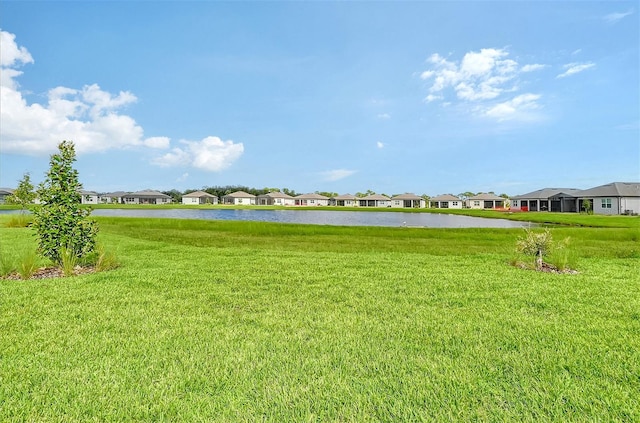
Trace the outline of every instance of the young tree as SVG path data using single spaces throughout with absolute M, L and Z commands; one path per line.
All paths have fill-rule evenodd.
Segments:
M 34 187 L 31 182 L 29 173 L 25 173 L 22 180 L 20 180 L 17 188 L 12 195 L 8 199 L 8 203 L 13 204 L 20 205 L 23 212 L 26 207 L 33 203 L 36 195 L 34 191 Z
M 78 179 L 78 172 L 71 166 L 75 160 L 75 147 L 71 141 L 63 141 L 58 145 L 59 153 L 51 155 L 50 168 L 46 175 L 45 179 L 38 187 L 37 192 L 41 205 L 33 209 L 34 219 L 34 226 L 38 240 L 38 252 L 61 266 L 64 253 L 71 254 L 77 258 L 81 258 L 94 251 L 98 230 L 97 223 L 86 218 L 92 213 L 90 209 L 81 207 L 81 195 L 79 191 L 82 187 Z
M 537 270 L 541 270 L 543 266 L 545 256 L 549 254 L 554 246 L 552 236 L 550 230 L 547 229 L 542 232 L 534 232 L 528 229 L 525 229 L 525 236 L 517 239 L 516 250 L 526 255 L 534 256 L 535 260 L 535 266 Z

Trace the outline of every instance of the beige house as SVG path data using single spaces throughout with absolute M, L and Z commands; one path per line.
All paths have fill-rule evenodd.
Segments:
M 465 202 L 466 208 L 477 209 L 493 209 L 500 208 L 504 207 L 505 203 L 505 198 L 496 195 L 491 193 L 481 193 L 474 196 L 468 198 Z
M 354 195 L 348 194 L 343 194 L 330 198 L 329 204 L 333 206 L 348 207 L 355 207 L 359 206 L 358 198 Z
M 373 194 L 358 199 L 359 205 L 361 207 L 391 207 L 391 199 L 385 195 L 377 194 Z
M 396 208 L 426 208 L 426 203 L 425 199 L 419 196 L 412 193 L 406 193 L 404 194 L 398 195 L 391 198 L 391 207 Z
M 158 191 L 150 190 L 145 190 L 132 193 L 125 194 L 123 198 L 124 204 L 143 204 L 147 205 L 164 204 L 171 204 L 171 197 Z
M 202 191 L 196 191 L 182 196 L 181 200 L 183 205 L 195 205 L 210 204 L 214 205 L 218 204 L 218 197 L 209 193 Z
M 287 194 L 277 191 L 257 196 L 257 205 L 291 206 L 295 205 L 295 198 Z
M 442 195 L 430 198 L 430 207 L 434 208 L 457 209 L 463 209 L 463 201 L 458 197 L 454 196 L 450 194 Z
M 295 205 L 298 206 L 329 206 L 329 198 L 320 194 L 314 193 L 310 193 L 308 194 L 302 194 L 294 197 Z
M 242 191 L 236 191 L 236 192 L 228 194 L 222 197 L 223 204 L 228 205 L 256 205 L 256 196 Z

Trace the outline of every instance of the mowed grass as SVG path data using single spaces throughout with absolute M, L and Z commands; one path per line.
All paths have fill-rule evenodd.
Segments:
M 369 228 L 149 219 L 99 218 L 101 242 L 116 253 L 122 266 L 113 271 L 60 279 L 0 282 L 0 421 L 440 421 L 445 420 L 534 421 L 640 421 L 640 240 L 637 228 L 552 228 L 555 239 L 570 237 L 579 275 L 542 274 L 509 266 L 520 230 Z M 0 251 L 36 248 L 29 228 L 4 228 L 0 217 Z

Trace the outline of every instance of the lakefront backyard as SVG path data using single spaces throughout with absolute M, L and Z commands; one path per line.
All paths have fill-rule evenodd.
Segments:
M 0 421 L 470 421 L 640 421 L 640 220 L 636 217 L 528 213 L 509 218 L 552 224 L 553 239 L 569 244 L 548 259 L 576 270 L 575 274 L 542 273 L 512 265 L 521 259 L 514 248 L 524 229 L 466 228 L 459 229 L 285 224 L 269 222 L 108 217 L 95 217 L 100 227 L 99 242 L 116 256 L 120 266 L 113 270 L 63 278 L 0 281 Z M 11 216 L 0 216 L 0 251 L 3 263 L 16 262 L 36 248 L 32 229 L 5 227 Z

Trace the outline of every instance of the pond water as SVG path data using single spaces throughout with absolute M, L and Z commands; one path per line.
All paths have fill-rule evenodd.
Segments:
M 446 214 L 391 212 L 360 212 L 356 211 L 272 210 L 237 209 L 130 209 L 94 209 L 91 215 L 111 217 L 167 218 L 213 220 L 257 221 L 270 222 L 345 226 L 425 227 L 436 228 L 519 228 L 536 226 L 527 222 L 519 222 L 502 219 L 494 219 Z M 8 214 L 19 213 L 19 210 L 0 210 L 0 214 Z
M 530 227 L 531 223 L 511 221 L 504 219 L 494 219 L 444 214 L 391 212 L 360 212 L 356 211 L 272 210 L 237 209 L 95 209 L 92 214 L 96 216 L 119 217 L 141 217 L 219 220 L 254 221 L 325 225 L 352 226 L 420 227 L 441 228 L 515 228 Z

